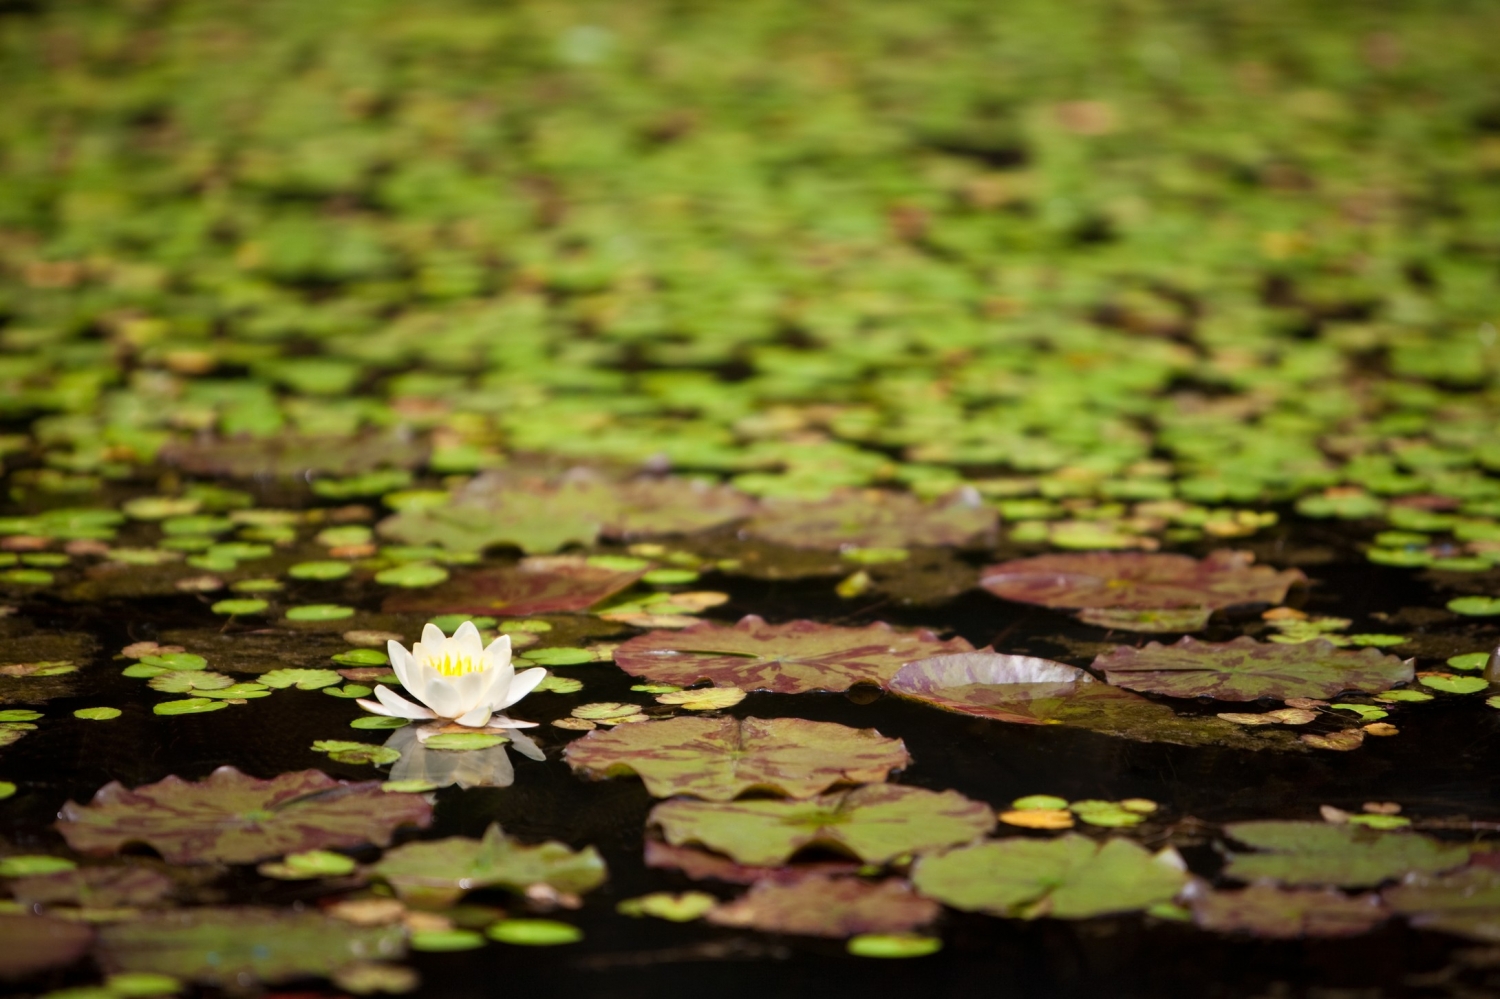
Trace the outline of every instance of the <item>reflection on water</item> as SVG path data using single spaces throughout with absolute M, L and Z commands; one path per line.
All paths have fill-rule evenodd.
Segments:
M 486 749 L 457 751 L 428 749 L 424 744 L 422 727 L 409 726 L 393 732 L 384 745 L 401 753 L 401 758 L 393 765 L 389 779 L 394 781 L 419 780 L 441 787 L 455 785 L 465 789 L 473 787 L 507 787 L 514 783 L 515 775 L 505 744 Z M 545 754 L 530 738 L 512 729 L 508 735 L 515 747 L 522 755 L 539 762 L 545 761 Z

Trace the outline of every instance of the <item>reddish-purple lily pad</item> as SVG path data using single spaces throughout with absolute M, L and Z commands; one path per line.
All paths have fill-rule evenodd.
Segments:
M 756 883 L 746 895 L 712 909 L 704 918 L 712 924 L 760 931 L 842 939 L 862 933 L 893 933 L 910 931 L 934 921 L 942 909 L 938 903 L 918 896 L 904 879 L 893 878 L 873 883 L 859 879 L 817 876 L 788 885 L 771 882 Z
M 383 793 L 380 781 L 354 783 L 335 780 L 314 769 L 286 774 L 262 781 L 225 765 L 198 783 L 172 776 L 130 791 L 116 781 L 101 788 L 87 806 L 68 801 L 56 826 L 75 851 L 97 854 L 111 853 L 134 841 L 149 844 L 171 863 L 246 863 L 312 849 L 389 843 L 394 830 L 401 825 L 427 826 L 433 809 L 421 796 Z
M 1168 706 L 1097 681 L 1085 670 L 1044 659 L 982 651 L 942 656 L 910 663 L 900 669 L 889 685 L 891 692 L 946 710 L 1010 723 L 1041 725 L 1065 725 L 1134 740 L 1190 745 L 1220 745 L 1250 749 L 1277 748 L 1296 751 L 1301 748 L 1294 738 L 1283 732 L 1253 732 L 1217 718 L 1177 714 Z
M 87 924 L 38 916 L 0 914 L 0 979 L 18 979 L 46 969 L 68 965 L 82 957 L 93 941 L 95 931 Z
M 1126 552 L 1090 552 L 1074 554 L 1052 554 L 1015 560 L 988 567 L 982 572 L 981 587 L 1004 599 L 1055 608 L 1087 608 L 1149 611 L 1188 608 L 1218 609 L 1242 604 L 1283 602 L 1290 586 L 1307 579 L 1299 569 L 1277 570 L 1252 564 L 1254 557 L 1248 552 L 1219 550 L 1200 560 L 1177 554 Z
M 775 625 L 749 614 L 732 627 L 706 622 L 678 631 L 654 631 L 629 640 L 615 650 L 615 662 L 628 673 L 662 683 L 688 686 L 706 680 L 720 686 L 798 694 L 814 690 L 842 691 L 861 681 L 884 686 L 907 661 L 973 649 L 962 637 L 944 641 L 929 631 L 899 632 L 879 621 L 863 628 L 840 627 L 804 620 Z
M 457 574 L 446 583 L 427 589 L 396 593 L 383 603 L 384 612 L 417 612 L 432 616 L 449 613 L 484 614 L 500 613 L 516 616 L 583 611 L 635 583 L 645 570 L 625 570 L 589 564 L 585 558 L 574 556 L 536 556 L 523 559 L 517 564 Z
M 1359 935 L 1384 922 L 1392 913 L 1381 904 L 1380 896 L 1372 893 L 1350 896 L 1335 890 L 1288 889 L 1267 885 L 1253 885 L 1240 891 L 1213 891 L 1200 894 L 1191 901 L 1194 920 L 1202 928 L 1224 933 L 1246 933 L 1256 937 L 1279 939 L 1292 939 L 1304 937 L 1342 937 Z
M 884 737 L 874 730 L 794 718 L 756 719 L 682 717 L 643 724 L 623 725 L 607 731 L 595 731 L 568 745 L 565 756 L 575 769 L 599 777 L 639 774 L 652 796 L 690 795 L 724 802 L 752 790 L 769 791 L 797 798 L 810 797 L 838 783 L 871 783 L 884 781 L 890 771 L 906 766 L 910 758 L 901 740 Z
M 1182 698 L 1203 697 L 1232 701 L 1248 701 L 1263 698 L 1328 698 L 1347 690 L 1378 692 L 1413 679 L 1412 662 L 1368 648 L 1356 652 L 1342 649 L 1322 640 L 1293 644 L 1261 643 L 1244 636 L 1227 643 L 1208 643 L 1185 637 L 1169 647 L 1153 642 L 1140 649 L 1121 646 L 1094 659 L 1093 668 L 1104 673 L 1111 684 L 1140 691 Z
M 761 511 L 745 526 L 744 533 L 749 537 L 793 547 L 833 550 L 848 547 L 873 548 L 903 548 L 913 546 L 959 546 L 984 541 L 993 536 L 998 520 L 995 510 L 982 502 L 976 493 L 960 492 L 939 503 L 927 503 L 909 494 L 878 490 L 842 491 L 821 500 L 770 499 L 765 502 Z
M 429 449 L 423 442 L 387 434 L 359 437 L 284 435 L 270 437 L 168 443 L 160 452 L 160 461 L 191 473 L 205 475 L 225 475 L 246 478 L 262 475 L 292 478 L 315 472 L 341 476 L 354 475 L 385 467 L 409 469 L 425 463 Z

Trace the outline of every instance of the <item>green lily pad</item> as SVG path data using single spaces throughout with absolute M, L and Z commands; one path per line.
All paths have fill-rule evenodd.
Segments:
M 1483 692 L 1490 687 L 1490 682 L 1482 677 L 1441 675 L 1423 675 L 1419 679 L 1422 685 L 1441 692 L 1456 694 L 1467 694 Z
M 1489 616 L 1500 615 L 1500 598 L 1481 596 L 1466 596 L 1449 600 L 1446 605 L 1447 609 L 1456 613 L 1469 616 Z
M 262 613 L 269 608 L 269 603 L 263 599 L 245 598 L 233 598 L 216 602 L 209 608 L 213 613 L 225 615 L 249 615 Z
M 1294 644 L 1263 644 L 1243 636 L 1227 643 L 1204 643 L 1187 636 L 1170 647 L 1153 642 L 1140 649 L 1119 647 L 1094 659 L 1093 668 L 1104 672 L 1109 683 L 1143 692 L 1179 697 L 1212 697 L 1219 700 L 1246 701 L 1262 698 L 1331 697 L 1345 690 L 1379 691 L 1413 678 L 1412 664 L 1369 648 L 1357 653 L 1341 650 L 1323 640 Z
M 202 670 L 207 668 L 207 661 L 204 657 L 189 653 L 178 652 L 174 653 L 149 654 L 140 656 L 138 662 L 144 665 L 175 671 Z
M 376 574 L 375 581 L 383 585 L 415 589 L 435 586 L 449 579 L 449 571 L 439 566 L 418 562 L 412 562 L 384 570 Z
M 75 862 L 65 858 L 48 855 L 33 855 L 26 854 L 0 857 L 0 877 L 11 878 L 20 878 L 72 871 L 78 866 Z
M 1446 659 L 1446 664 L 1451 668 L 1468 671 L 1473 670 L 1483 670 L 1488 666 L 1491 656 L 1489 652 L 1477 652 L 1453 656 Z
M 872 883 L 856 878 L 811 877 L 790 884 L 756 883 L 746 895 L 709 911 L 705 919 L 716 925 L 809 936 L 844 938 L 863 933 L 904 933 L 930 923 L 941 913 L 938 903 L 916 895 L 906 881 L 894 878 Z
M 298 563 L 288 568 L 287 573 L 292 579 L 324 581 L 335 580 L 347 577 L 352 571 L 352 566 L 347 562 L 331 561 L 314 561 Z
M 0 800 L 4 800 L 13 796 L 17 793 L 18 788 L 14 782 L 6 781 L 0 781 Z
M 700 918 L 720 903 L 717 897 L 703 892 L 692 891 L 679 894 L 659 892 L 624 900 L 617 904 L 616 912 L 634 918 L 649 916 L 673 922 L 689 922 Z
M 472 930 L 460 929 L 422 930 L 411 933 L 409 944 L 413 950 L 425 952 L 451 952 L 478 949 L 485 945 L 485 937 L 479 933 Z
M 399 927 L 361 927 L 311 911 L 295 912 L 262 908 L 226 908 L 200 907 L 185 910 L 142 914 L 129 921 L 112 924 L 100 931 L 100 947 L 110 966 L 130 972 L 153 972 L 212 986 L 243 987 L 246 982 L 275 983 L 313 976 L 327 976 L 357 961 L 400 958 L 404 953 L 404 930 Z
M 944 642 L 928 631 L 899 632 L 880 622 L 861 628 L 840 627 L 807 620 L 773 625 L 751 614 L 731 627 L 706 622 L 678 631 L 654 631 L 629 640 L 615 649 L 615 662 L 630 675 L 685 687 L 704 681 L 745 690 L 765 689 L 779 693 L 799 693 L 814 690 L 845 690 L 859 681 L 885 685 L 907 661 L 941 654 L 968 651 L 973 648 L 960 637 Z
M 445 751 L 464 751 L 489 749 L 503 744 L 508 741 L 505 736 L 484 732 L 453 732 L 434 735 L 423 743 L 424 747 L 430 750 Z
M 353 699 L 369 697 L 373 692 L 372 687 L 356 684 L 347 684 L 341 687 L 326 687 L 321 690 L 326 695 L 348 699 Z
M 122 713 L 120 709 L 112 707 L 79 708 L 73 712 L 73 716 L 80 719 L 97 721 L 110 720 L 120 717 Z
M 187 693 L 198 690 L 217 690 L 229 687 L 235 682 L 229 677 L 215 672 L 204 670 L 188 670 L 184 671 L 168 671 L 152 677 L 148 683 L 151 689 L 167 693 Z
M 567 678 L 549 674 L 533 688 L 533 692 L 573 693 L 580 691 L 584 686 L 581 681 L 571 678 Z
M 355 612 L 353 608 L 340 605 L 324 604 L 305 605 L 288 608 L 285 615 L 287 620 L 301 622 L 316 622 L 340 620 L 352 617 Z
M 1391 912 L 1381 904 L 1380 896 L 1372 894 L 1350 896 L 1335 890 L 1286 889 L 1268 885 L 1253 885 L 1238 891 L 1210 891 L 1197 896 L 1192 900 L 1192 918 L 1202 928 L 1222 933 L 1244 933 L 1258 938 L 1279 939 L 1297 939 L 1307 937 L 1343 937 L 1363 934 L 1390 918 Z
M 406 719 L 375 715 L 365 715 L 354 719 L 349 723 L 351 727 L 363 730 L 376 730 L 395 729 L 404 727 L 411 722 Z
M 902 959 L 922 957 L 939 952 L 942 948 L 941 938 L 912 934 L 862 934 L 849 939 L 846 949 L 852 956 L 885 959 Z
M 1410 832 L 1381 832 L 1353 826 L 1307 822 L 1270 820 L 1234 823 L 1225 827 L 1226 836 L 1264 853 L 1232 853 L 1224 872 L 1227 877 L 1249 881 L 1267 879 L 1290 885 L 1334 885 L 1344 887 L 1371 886 L 1412 873 L 1433 874 L 1464 865 L 1469 858 L 1469 848 Z
M 371 869 L 371 873 L 386 880 L 401 895 L 418 894 L 431 898 L 456 899 L 466 891 L 486 887 L 502 887 L 521 893 L 533 884 L 545 884 L 558 891 L 583 894 L 604 883 L 606 866 L 592 846 L 576 852 L 555 841 L 527 847 L 505 836 L 498 825 L 492 824 L 480 840 L 455 837 L 440 840 L 408 843 L 390 850 Z M 391 797 L 403 800 L 416 796 L 396 795 Z
M 265 685 L 258 683 L 245 683 L 241 682 L 217 689 L 200 689 L 196 691 L 197 696 L 206 698 L 232 700 L 239 699 L 258 699 L 270 696 L 270 692 Z
M 406 824 L 425 826 L 431 821 L 431 806 L 419 797 L 382 795 L 379 782 L 347 783 L 312 770 L 284 774 L 270 780 L 257 780 L 231 767 L 221 767 L 201 782 L 187 782 L 174 776 L 130 791 L 114 781 L 100 790 L 88 806 L 67 802 L 56 826 L 73 849 L 86 853 L 107 854 L 135 841 L 148 843 L 172 863 L 247 863 L 312 849 L 389 843 L 394 828 Z
M 521 652 L 521 658 L 535 664 L 546 666 L 574 665 L 598 661 L 596 655 L 587 649 L 563 647 L 554 647 Z
M 170 716 L 205 713 L 220 710 L 229 706 L 226 702 L 202 697 L 191 698 L 162 702 L 153 706 L 153 713 L 159 715 Z
M 840 783 L 873 783 L 883 781 L 891 771 L 905 767 L 910 759 L 901 740 L 885 738 L 873 730 L 793 718 L 755 719 L 684 717 L 594 731 L 568 745 L 564 754 L 575 770 L 600 778 L 635 773 L 655 798 L 686 794 L 714 801 L 729 801 L 750 790 L 769 791 L 795 798 L 808 798 Z
M 554 946 L 580 942 L 583 938 L 583 932 L 573 925 L 551 920 L 539 919 L 506 919 L 493 924 L 485 930 L 488 937 L 498 942 L 520 946 Z
M 951 791 L 939 793 L 900 785 L 872 785 L 801 801 L 755 800 L 720 802 L 673 799 L 655 806 L 648 821 L 660 828 L 669 844 L 699 843 L 745 864 L 772 865 L 784 863 L 798 850 L 815 844 L 848 852 L 868 863 L 881 863 L 905 853 L 948 846 L 983 835 L 995 826 L 995 817 L 987 806 Z
M 918 891 L 961 910 L 1027 918 L 1044 917 L 1074 919 L 1141 910 L 1172 899 L 1187 883 L 1187 874 L 1126 839 L 1111 839 L 1102 843 L 1071 833 L 1056 839 L 1038 840 L 1018 837 L 979 843 L 919 858 L 911 874 Z
M 264 876 L 282 880 L 302 880 L 349 875 L 357 869 L 357 863 L 348 856 L 324 850 L 312 850 L 287 855 L 281 861 L 262 863 L 257 871 Z
M 43 717 L 43 712 L 27 709 L 0 709 L 0 723 L 21 722 L 27 722 L 34 721 Z
M 334 662 L 348 666 L 384 666 L 389 664 L 389 658 L 386 653 L 377 649 L 367 648 L 360 648 L 346 651 L 330 657 Z
M 335 671 L 324 669 L 275 669 L 259 675 L 258 682 L 268 687 L 282 689 L 294 687 L 300 690 L 315 690 L 343 683 L 343 677 Z

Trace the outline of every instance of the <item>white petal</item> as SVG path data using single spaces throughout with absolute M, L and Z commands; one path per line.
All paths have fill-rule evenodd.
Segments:
M 396 694 L 384 685 L 376 687 L 375 693 L 380 703 L 377 705 L 373 702 L 361 699 L 359 703 L 368 710 L 388 716 L 412 719 L 430 719 L 436 716 L 431 711 L 407 701 Z M 378 710 L 383 706 L 386 710 Z
M 529 758 L 539 762 L 545 761 L 545 754 L 532 739 L 512 729 L 508 734 L 514 747 L 521 753 Z
M 518 673 L 510 684 L 503 701 L 495 706 L 497 710 L 501 710 L 514 704 L 529 694 L 547 675 L 546 669 L 538 667 Z
M 414 690 L 413 673 L 414 662 L 410 653 L 401 644 L 394 640 L 389 640 L 387 644 L 388 654 L 393 671 L 402 685 L 420 697 L 418 692 Z
M 438 676 L 428 686 L 424 694 L 423 701 L 441 718 L 453 718 L 471 709 L 474 705 L 464 703 L 461 689 L 449 678 Z
M 472 621 L 466 621 L 456 629 L 454 636 L 449 640 L 463 650 L 467 657 L 477 660 L 482 657 L 483 649 L 483 643 L 477 628 Z
M 457 724 L 467 727 L 482 728 L 488 725 L 492 713 L 487 705 L 481 705 L 455 719 Z
M 424 625 L 420 643 L 436 651 L 446 641 L 446 637 L 440 628 L 430 622 Z
M 513 729 L 539 727 L 539 723 L 517 720 L 503 715 L 495 714 L 490 721 L 488 727 L 492 729 Z
M 511 636 L 507 634 L 502 634 L 491 643 L 482 653 L 487 666 L 498 668 L 510 663 L 512 654 Z

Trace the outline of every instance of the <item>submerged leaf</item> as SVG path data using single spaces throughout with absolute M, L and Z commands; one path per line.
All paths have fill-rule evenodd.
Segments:
M 901 740 L 885 738 L 873 730 L 792 718 L 769 719 L 701 718 L 684 717 L 594 732 L 568 745 L 565 755 L 572 767 L 600 778 L 635 772 L 655 798 L 686 794 L 716 801 L 728 801 L 750 790 L 769 791 L 795 798 L 811 797 L 838 783 L 866 783 L 884 781 L 890 771 L 906 766 L 910 759 Z
M 705 918 L 712 924 L 776 933 L 842 938 L 864 933 L 892 933 L 910 931 L 932 922 L 942 911 L 937 903 L 916 895 L 905 880 L 894 878 L 872 883 L 856 878 L 833 878 L 819 876 L 788 885 L 765 882 L 755 884 L 745 896 L 714 908 Z
M 920 858 L 912 871 L 913 883 L 921 893 L 964 911 L 981 911 L 1000 916 L 1086 918 L 1109 913 L 1135 911 L 1172 899 L 1187 882 L 1187 874 L 1126 839 L 1110 839 L 1101 844 L 1072 832 L 1057 839 L 1039 840 L 1018 837 L 978 843 Z
M 993 830 L 996 821 L 988 806 L 952 791 L 938 792 L 897 785 L 871 785 L 802 801 L 750 800 L 717 803 L 675 798 L 654 807 L 647 822 L 660 827 L 669 844 L 699 843 L 747 865 L 773 865 L 783 863 L 799 850 L 812 845 L 839 849 L 869 863 L 882 863 L 904 853 L 933 849 L 967 841 Z
M 598 887 L 606 877 L 605 864 L 593 846 L 577 852 L 556 841 L 527 847 L 504 835 L 498 824 L 491 824 L 480 841 L 462 837 L 408 843 L 390 850 L 371 869 L 371 873 L 386 880 L 398 893 L 455 899 L 468 890 L 500 886 L 522 894 L 532 885 L 541 884 L 560 892 L 580 894 Z M 393 798 L 413 798 L 408 795 L 389 795 Z
M 1380 691 L 1413 678 L 1411 663 L 1370 648 L 1357 652 L 1342 650 L 1322 640 L 1296 644 L 1259 643 L 1243 635 L 1229 643 L 1208 643 L 1185 637 L 1169 647 L 1153 642 L 1140 649 L 1121 646 L 1094 659 L 1094 668 L 1105 673 L 1109 683 L 1131 689 L 1177 697 L 1211 697 L 1219 700 L 1246 701 L 1262 698 L 1331 697 L 1345 690 Z
M 389 843 L 395 827 L 407 824 L 425 826 L 430 822 L 432 806 L 418 796 L 383 794 L 378 781 L 358 783 L 336 781 L 315 770 L 283 774 L 271 780 L 258 780 L 227 766 L 218 768 L 204 781 L 188 782 L 174 776 L 129 791 L 116 781 L 101 788 L 89 805 L 65 803 L 57 827 L 73 849 L 87 853 L 110 853 L 132 842 L 146 842 L 172 863 L 248 863 L 288 853 L 319 848 Z
M 631 675 L 685 687 L 707 679 L 719 686 L 769 690 L 778 693 L 799 693 L 814 690 L 844 691 L 859 681 L 885 685 L 907 661 L 940 654 L 967 651 L 972 647 L 961 638 L 943 641 L 930 631 L 898 632 L 880 621 L 863 628 L 846 628 L 804 620 L 774 625 L 750 614 L 731 627 L 705 622 L 679 632 L 658 630 L 629 640 L 615 649 L 615 662 Z

